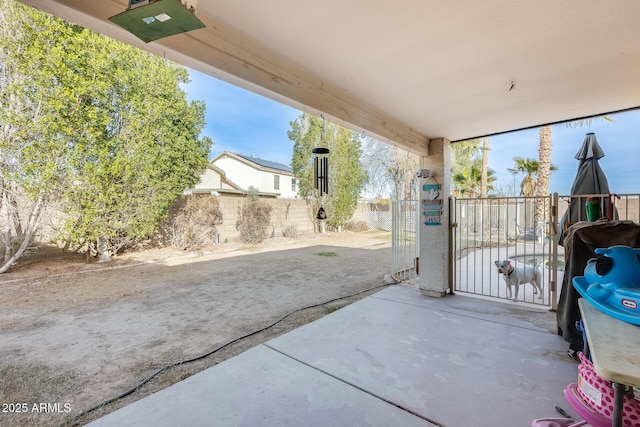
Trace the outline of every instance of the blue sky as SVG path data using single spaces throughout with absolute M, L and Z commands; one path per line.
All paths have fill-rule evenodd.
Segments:
M 611 192 L 620 194 L 640 192 L 640 109 L 608 116 L 613 119 L 614 123 L 599 119 L 592 119 L 590 125 L 576 126 L 572 127 L 562 124 L 552 126 L 552 164 L 559 168 L 551 174 L 550 191 L 569 195 L 578 167 L 578 161 L 575 156 L 582 144 L 587 133 L 594 132 L 606 156 L 598 161 L 607 178 Z M 538 158 L 538 128 L 490 137 L 489 167 L 495 170 L 498 177 L 498 186 L 513 187 L 513 176 L 506 170 L 514 167 L 513 156 Z M 518 187 L 523 175 L 517 175 L 516 185 Z
M 214 141 L 210 157 L 214 158 L 223 151 L 229 151 L 240 154 L 250 155 L 254 153 L 260 158 L 288 165 L 291 163 L 293 143 L 287 138 L 287 132 L 290 128 L 290 123 L 303 113 L 300 111 L 194 70 L 189 70 L 191 83 L 184 88 L 189 100 L 203 100 L 206 104 L 206 126 L 203 133 Z
M 203 100 L 206 104 L 206 127 L 202 133 L 215 141 L 211 151 L 211 159 L 225 150 L 247 155 L 254 153 L 260 158 L 290 165 L 293 145 L 286 135 L 290 128 L 289 123 L 300 115 L 300 111 L 196 71 L 190 70 L 191 83 L 184 87 L 189 100 Z M 552 125 L 552 163 L 559 168 L 551 174 L 550 191 L 569 195 L 579 162 L 574 158 L 588 132 L 594 132 L 606 156 L 600 160 L 600 164 L 608 179 L 611 192 L 622 194 L 640 192 L 640 109 L 611 116 L 615 123 L 594 119 L 589 126 L 573 127 L 562 125 Z M 490 137 L 489 167 L 495 170 L 498 179 L 496 185 L 505 192 L 513 191 L 513 175 L 506 170 L 513 167 L 513 156 L 538 158 L 538 129 L 503 134 Z M 517 187 L 524 176 L 518 175 L 515 182 Z

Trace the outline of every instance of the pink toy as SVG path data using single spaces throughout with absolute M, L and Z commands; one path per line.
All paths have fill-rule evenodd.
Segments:
M 551 418 L 537 419 L 532 422 L 532 427 L 578 427 L 588 424 L 594 427 L 610 427 L 612 423 L 614 394 L 610 381 L 605 380 L 595 373 L 592 363 L 583 353 L 579 353 L 581 363 L 578 368 L 578 382 L 569 384 L 564 392 L 566 400 L 570 405 L 585 421 L 576 421 L 566 418 Z M 640 401 L 625 395 L 623 410 L 623 427 L 640 427 Z
M 582 363 L 578 367 L 579 374 L 577 391 L 581 398 L 586 403 L 600 414 L 607 418 L 609 425 L 610 425 L 614 410 L 614 391 L 610 381 L 605 380 L 595 373 L 592 363 L 580 352 L 579 356 Z M 625 395 L 623 409 L 623 426 L 627 426 L 640 427 L 640 402 L 636 399 Z
M 572 408 L 586 421 L 593 427 L 611 427 L 612 423 L 611 417 L 606 417 L 598 412 L 593 408 L 584 400 L 582 398 L 578 391 L 578 383 L 570 383 L 564 393 L 566 399 Z
M 532 427 L 578 427 L 586 425 L 588 423 L 585 421 L 579 421 L 577 422 L 567 418 L 547 418 L 545 419 L 537 419 L 532 422 Z
M 594 427 L 611 427 L 611 419 L 607 419 L 592 408 L 582 399 L 577 390 L 577 383 L 570 383 L 564 391 L 565 398 L 570 405 L 585 421 L 576 421 L 566 418 L 547 418 L 534 420 L 531 427 L 575 427 L 584 426 L 588 424 Z

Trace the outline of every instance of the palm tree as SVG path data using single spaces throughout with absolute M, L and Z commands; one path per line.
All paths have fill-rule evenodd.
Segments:
M 557 170 L 557 168 L 553 169 L 551 162 L 551 151 L 552 147 L 551 134 L 551 126 L 543 126 L 539 132 L 539 156 L 537 172 L 537 196 L 547 196 L 548 191 L 550 176 L 552 170 Z
M 454 194 L 461 196 L 479 197 L 478 196 L 486 197 L 488 190 L 495 189 L 490 184 L 496 180 L 494 171 L 489 172 L 488 167 L 488 158 L 489 142 L 488 138 L 481 139 L 477 138 L 475 139 L 458 142 L 452 145 L 452 152 L 453 156 L 452 161 L 451 172 Z M 477 171 L 478 177 L 474 176 Z M 473 192 L 473 196 L 469 195 Z
M 452 179 L 454 186 L 454 195 L 473 198 L 480 196 L 482 184 L 482 158 L 476 158 L 465 168 L 459 168 L 457 172 L 453 174 Z M 495 171 L 492 169 L 486 169 L 487 181 L 487 190 L 493 190 L 494 188 L 492 184 L 496 181 Z
M 538 160 L 531 158 L 513 157 L 515 164 L 514 168 L 509 168 L 508 171 L 516 171 L 520 173 L 524 173 L 525 177 L 521 184 L 521 196 L 532 196 L 538 194 L 535 190 L 539 187 L 540 163 Z M 550 171 L 558 170 L 558 168 L 550 163 L 549 168 Z M 535 178 L 539 178 L 537 182 Z M 548 178 L 547 180 L 547 188 L 548 186 Z
M 551 125 L 540 127 L 539 136 L 539 167 L 537 173 L 537 190 L 535 194 L 540 197 L 536 205 L 536 219 L 538 222 L 540 218 L 545 218 L 548 213 L 544 211 L 548 205 L 541 199 L 548 194 L 548 188 L 551 171 L 556 170 L 551 163 L 552 140 L 551 137 Z M 576 127 L 589 126 L 592 121 L 591 117 L 586 119 L 578 120 L 567 122 L 565 126 Z M 615 123 L 615 120 L 607 116 L 600 116 L 595 118 L 609 123 Z
M 481 197 L 487 197 L 488 189 L 488 163 L 489 141 L 489 137 L 483 138 L 482 155 L 482 165 L 481 188 Z
M 540 128 L 539 135 L 539 162 L 537 172 L 537 187 L 536 196 L 538 196 L 536 202 L 535 219 L 536 223 L 547 217 L 548 213 L 547 210 L 548 205 L 543 198 L 548 194 L 550 177 L 552 169 L 551 158 L 552 141 L 551 140 L 551 126 L 547 125 Z
M 535 192 L 536 186 L 536 181 L 534 178 L 538 171 L 539 163 L 536 159 L 529 158 L 515 157 L 513 159 L 515 163 L 514 169 L 521 173 L 526 174 L 520 186 L 521 188 L 521 196 L 533 196 Z
M 549 124 L 540 128 L 539 133 L 539 160 L 538 179 L 537 186 L 538 190 L 537 195 L 542 196 L 547 196 L 550 174 L 553 169 L 550 161 L 552 148 L 551 127 Z M 575 127 L 589 126 L 592 121 L 591 117 L 586 119 L 576 120 L 565 123 L 566 126 Z M 607 116 L 601 116 L 594 118 L 609 123 L 615 123 L 615 120 Z
M 451 146 L 453 156 L 452 165 L 453 173 L 457 172 L 460 167 L 464 168 L 470 164 L 475 158 L 479 157 L 480 150 L 482 150 L 480 143 L 481 139 L 472 139 L 454 143 Z

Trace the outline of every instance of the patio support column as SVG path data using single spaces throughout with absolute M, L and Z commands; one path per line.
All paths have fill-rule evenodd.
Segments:
M 439 297 L 444 296 L 448 288 L 449 278 L 449 236 L 449 205 L 448 201 L 451 178 L 450 173 L 450 141 L 444 138 L 429 140 L 428 155 L 421 158 L 421 168 L 430 170 L 430 178 L 420 178 L 420 180 L 419 259 L 419 271 L 418 284 L 419 288 L 424 295 Z M 434 209 L 425 209 L 425 206 L 437 206 L 440 203 L 442 207 L 439 216 L 428 215 L 434 213 Z M 431 191 L 434 184 L 438 184 L 439 188 L 437 196 Z

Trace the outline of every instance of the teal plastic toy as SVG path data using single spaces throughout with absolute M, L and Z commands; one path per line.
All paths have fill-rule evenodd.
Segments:
M 573 278 L 573 285 L 580 294 L 595 307 L 606 314 L 623 321 L 640 326 L 640 248 L 634 248 L 619 245 L 606 248 L 599 248 L 595 250 L 597 258 L 589 261 L 584 271 L 584 276 L 578 276 Z

